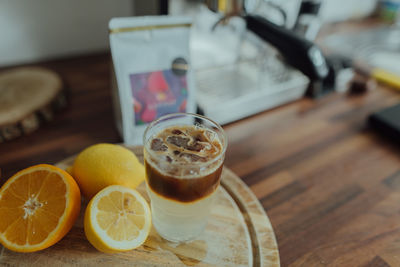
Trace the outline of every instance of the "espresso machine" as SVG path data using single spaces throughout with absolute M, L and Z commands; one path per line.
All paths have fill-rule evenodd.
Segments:
M 304 6 L 301 0 L 274 1 L 260 0 L 214 0 L 184 1 L 176 0 L 169 3 L 169 14 L 176 15 L 184 14 L 193 16 L 194 23 L 192 27 L 191 44 L 191 57 L 195 75 L 197 100 L 200 112 L 222 124 L 226 124 L 251 115 L 267 110 L 303 97 L 307 93 L 311 95 L 320 90 L 324 80 L 328 75 L 329 69 L 324 57 L 317 46 L 305 36 L 315 36 L 315 33 L 311 34 L 303 26 L 299 27 L 299 17 Z M 309 4 L 319 3 L 319 1 L 310 0 Z M 301 32 L 295 32 L 295 28 L 301 28 Z

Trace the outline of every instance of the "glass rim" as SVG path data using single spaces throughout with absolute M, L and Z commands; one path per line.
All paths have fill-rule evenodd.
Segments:
M 158 123 L 166 119 L 170 119 L 187 116 L 188 117 L 198 118 L 212 123 L 219 131 L 222 135 L 223 139 L 222 146 L 223 147 L 221 153 L 216 157 L 209 161 L 202 163 L 195 163 L 197 164 L 190 163 L 172 162 L 168 164 L 175 165 L 193 167 L 199 167 L 212 164 L 224 157 L 227 147 L 228 142 L 226 133 L 220 124 L 209 118 L 202 115 L 197 114 L 193 113 L 185 113 L 179 112 L 181 113 L 172 113 L 164 115 L 155 120 L 148 124 L 144 132 L 143 137 L 143 148 L 150 154 L 154 156 L 154 154 L 146 148 L 146 136 L 149 130 L 153 127 Z

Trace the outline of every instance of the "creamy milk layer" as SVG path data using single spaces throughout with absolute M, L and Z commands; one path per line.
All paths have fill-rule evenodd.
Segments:
M 161 236 L 171 241 L 188 241 L 198 236 L 204 229 L 207 223 L 207 219 L 209 216 L 214 197 L 217 191 L 200 200 L 196 201 L 197 202 L 183 203 L 166 199 L 153 192 L 152 190 L 148 188 L 148 192 L 151 199 L 152 219 L 153 225 Z

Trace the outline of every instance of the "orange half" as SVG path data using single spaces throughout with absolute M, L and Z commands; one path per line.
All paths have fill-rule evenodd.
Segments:
M 23 170 L 14 175 L 4 184 L 0 190 L 0 242 L 8 249 L 19 252 L 32 252 L 44 249 L 54 244 L 64 237 L 71 228 L 79 214 L 81 202 L 81 197 L 79 188 L 74 179 L 66 172 L 54 166 L 46 164 L 40 164 Z

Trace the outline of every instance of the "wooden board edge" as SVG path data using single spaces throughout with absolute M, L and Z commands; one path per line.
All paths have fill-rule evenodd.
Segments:
M 224 172 L 227 173 L 221 183 L 224 188 L 235 201 L 238 206 L 241 210 L 249 229 L 251 237 L 255 239 L 252 241 L 253 251 L 254 257 L 255 255 L 253 266 L 280 266 L 280 261 L 279 252 L 275 235 L 269 219 L 265 211 L 254 194 L 240 178 L 228 168 L 224 168 Z M 267 232 L 265 231 L 265 227 L 270 230 Z

